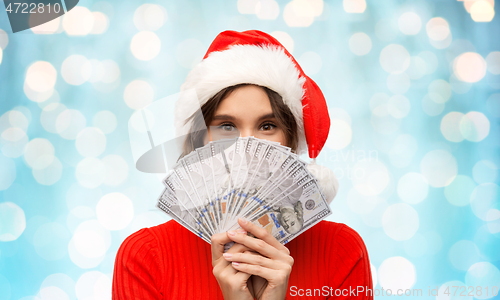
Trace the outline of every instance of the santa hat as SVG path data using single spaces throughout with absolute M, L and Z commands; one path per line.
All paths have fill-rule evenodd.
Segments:
M 296 121 L 298 129 L 298 144 L 297 153 L 302 154 L 307 150 L 310 158 L 314 161 L 307 167 L 318 180 L 321 188 L 329 203 L 334 199 L 338 189 L 338 182 L 333 172 L 327 168 L 316 164 L 315 160 L 326 142 L 330 126 L 330 120 L 325 99 L 321 91 L 315 82 L 307 76 L 297 62 L 281 43 L 269 34 L 255 30 L 243 31 L 245 32 L 225 31 L 217 36 L 210 46 L 202 61 L 192 69 L 181 88 L 181 92 L 194 89 L 197 95 L 200 107 L 204 104 L 219 91 L 227 87 L 244 83 L 257 85 L 266 87 L 278 93 L 291 111 Z M 176 108 L 176 117 L 180 120 L 186 120 L 192 112 L 193 104 L 186 101 Z M 189 123 L 176 122 L 177 132 L 181 134 L 191 127 Z

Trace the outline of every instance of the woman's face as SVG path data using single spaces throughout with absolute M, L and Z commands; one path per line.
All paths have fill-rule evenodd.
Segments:
M 212 121 L 209 125 L 208 134 L 205 138 L 205 145 L 210 141 L 226 138 L 253 136 L 262 139 L 278 142 L 286 146 L 286 138 L 282 128 L 279 128 L 273 113 L 269 98 L 263 88 L 253 85 L 246 85 L 236 89 L 220 103 L 214 114 Z

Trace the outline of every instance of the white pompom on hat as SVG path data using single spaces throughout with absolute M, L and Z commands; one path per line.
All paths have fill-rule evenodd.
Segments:
M 318 180 L 320 187 L 328 202 L 332 201 L 338 191 L 338 182 L 332 170 L 314 163 L 315 159 L 323 147 L 327 139 L 330 127 L 330 120 L 325 99 L 321 91 L 315 82 L 305 74 L 297 62 L 281 43 L 269 34 L 255 30 L 241 32 L 231 31 L 224 31 L 215 38 L 201 62 L 193 68 L 187 77 L 185 82 L 181 87 L 181 91 L 186 91 L 192 89 L 196 91 L 200 107 L 221 90 L 227 87 L 244 83 L 257 85 L 266 87 L 280 94 L 284 102 L 290 109 L 296 121 L 298 130 L 298 146 L 297 151 L 299 155 L 307 151 L 313 162 L 307 167 Z M 187 133 L 192 124 L 180 121 L 187 120 L 192 113 L 193 105 L 189 101 L 176 106 L 176 128 L 178 136 Z

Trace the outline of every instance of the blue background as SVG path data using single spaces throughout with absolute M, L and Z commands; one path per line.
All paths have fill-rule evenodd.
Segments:
M 0 13 L 0 107 L 0 299 L 109 299 L 115 254 L 123 239 L 136 230 L 168 221 L 169 217 L 153 207 L 161 190 L 161 175 L 141 173 L 135 169 L 128 133 L 128 121 L 134 111 L 158 99 L 177 93 L 192 65 L 199 61 L 215 36 L 223 30 L 258 29 L 275 35 L 292 53 L 310 77 L 317 82 L 326 97 L 332 120 L 329 141 L 316 161 L 336 171 L 341 189 L 331 205 L 333 213 L 327 220 L 345 223 L 359 232 L 366 244 L 372 265 L 375 288 L 423 289 L 423 298 L 437 298 L 428 294 L 429 288 L 452 286 L 482 286 L 482 299 L 492 298 L 483 294 L 500 285 L 500 211 L 498 191 L 500 158 L 500 19 L 496 15 L 491 22 L 474 22 L 461 1 L 368 1 L 363 13 L 347 13 L 342 1 L 311 1 L 323 4 L 316 16 L 305 16 L 306 27 L 293 27 L 293 5 L 286 1 L 268 1 L 268 15 L 245 13 L 244 2 L 228 1 L 154 1 L 146 22 L 138 9 L 143 3 L 135 1 L 79 1 L 75 10 L 79 15 L 65 14 L 53 34 L 35 34 L 30 30 L 12 35 L 6 12 Z M 107 21 L 86 28 L 90 11 Z M 139 47 L 149 41 L 158 53 L 149 54 Z M 70 35 L 80 28 L 84 35 Z M 76 29 L 71 29 L 71 18 L 75 19 Z

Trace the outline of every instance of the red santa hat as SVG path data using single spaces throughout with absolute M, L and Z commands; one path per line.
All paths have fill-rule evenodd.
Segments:
M 217 36 L 210 46 L 202 61 L 192 69 L 181 87 L 181 91 L 195 89 L 200 107 L 204 104 L 219 91 L 227 87 L 244 83 L 253 84 L 266 87 L 280 94 L 284 102 L 290 109 L 296 121 L 298 129 L 298 144 L 297 153 L 301 154 L 308 150 L 309 157 L 313 159 L 313 163 L 309 164 L 308 168 L 318 180 L 321 188 L 329 203 L 334 199 L 338 189 L 338 182 L 333 172 L 328 168 L 315 164 L 315 160 L 326 142 L 330 127 L 330 120 L 325 99 L 320 89 L 314 81 L 307 76 L 294 58 L 279 41 L 270 35 L 257 30 L 251 30 L 243 32 L 225 31 Z M 180 120 L 186 120 L 189 115 L 191 104 L 187 102 L 176 108 L 177 116 Z M 188 128 L 189 124 L 177 123 L 177 127 L 183 126 Z M 177 128 L 179 132 L 184 130 Z

